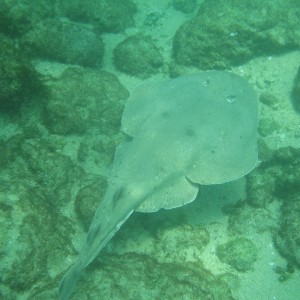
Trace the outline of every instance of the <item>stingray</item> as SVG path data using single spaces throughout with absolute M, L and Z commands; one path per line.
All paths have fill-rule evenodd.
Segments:
M 96 212 L 77 260 L 64 276 L 59 287 L 59 300 L 65 300 L 69 298 L 83 270 L 99 253 L 134 211 L 147 212 L 154 212 L 162 208 L 169 209 L 185 205 L 195 199 L 200 185 L 222 184 L 242 177 L 251 171 L 257 164 L 257 130 L 258 114 L 256 93 L 247 81 L 238 75 L 224 71 L 208 71 L 171 79 L 144 83 L 132 92 L 125 107 L 122 118 L 122 130 L 128 137 L 117 148 L 108 180 L 108 188 Z

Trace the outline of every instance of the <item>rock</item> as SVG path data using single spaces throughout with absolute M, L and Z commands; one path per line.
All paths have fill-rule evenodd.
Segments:
M 277 97 L 272 94 L 268 92 L 264 92 L 262 93 L 261 94 L 259 100 L 264 104 L 271 108 L 275 110 L 278 106 L 279 100 Z
M 218 276 L 212 274 L 204 268 L 201 264 L 189 263 L 180 264 L 176 263 L 161 263 L 150 256 L 136 253 L 130 253 L 122 255 L 101 255 L 100 262 L 90 269 L 90 279 L 79 283 L 76 292 L 77 299 L 84 299 L 88 289 L 91 299 L 108 299 L 112 300 L 127 299 L 139 299 L 143 300 L 152 299 L 189 299 L 203 299 L 230 300 L 234 299 L 227 283 Z
M 300 179 L 300 149 L 292 147 L 286 147 L 284 148 L 278 149 L 275 153 L 273 161 L 274 167 L 276 167 L 276 164 L 280 166 L 280 169 L 275 173 L 277 177 L 276 180 L 276 195 L 280 196 L 284 201 L 289 201 L 289 197 L 293 198 L 297 194 L 299 193 Z
M 116 46 L 114 50 L 114 62 L 117 68 L 118 69 L 128 74 L 136 76 L 142 78 L 148 78 L 151 74 L 155 74 L 159 72 L 159 68 L 163 65 L 163 58 L 158 49 L 155 45 L 151 38 L 139 35 L 135 35 L 127 38 Z
M 49 140 L 43 139 L 31 139 L 33 140 L 25 141 L 20 145 L 19 154 L 26 163 L 28 172 L 31 172 L 32 180 L 38 184 L 34 191 L 39 194 L 39 196 L 43 195 L 46 201 L 57 206 L 61 206 L 71 200 L 72 185 L 77 184 L 80 179 L 84 178 L 85 174 L 82 168 L 73 163 L 70 158 L 57 152 Z
M 260 223 L 265 225 L 266 228 L 272 228 L 272 232 L 275 245 L 281 255 L 286 258 L 290 265 L 300 268 L 300 199 L 299 195 L 300 177 L 300 149 L 290 147 L 275 149 L 268 160 L 262 162 L 258 168 L 246 176 L 247 184 L 247 203 L 256 208 L 256 215 L 263 206 L 266 215 L 262 221 L 255 220 L 250 214 L 243 213 L 236 208 L 236 211 L 231 214 L 229 222 L 231 226 L 237 228 L 238 224 L 240 228 L 242 223 L 251 220 L 252 225 L 248 223 L 246 227 L 242 228 L 242 232 L 249 230 L 250 226 L 255 227 Z M 281 204 L 278 219 L 269 216 L 268 204 L 274 201 L 280 201 Z M 272 219 L 277 222 L 271 225 Z M 242 211 L 246 213 L 245 206 Z
M 105 192 L 107 187 L 106 178 L 102 177 L 97 178 L 91 183 L 81 188 L 78 192 L 75 201 L 75 210 L 80 220 L 84 225 L 85 230 L 88 230 L 89 225 L 90 225 L 93 218 L 101 200 Z
M 224 213 L 229 214 L 228 227 L 228 231 L 231 235 L 240 236 L 244 236 L 246 231 L 247 236 L 252 236 L 258 234 L 262 232 L 268 231 L 272 228 L 276 227 L 277 223 L 276 215 L 275 217 L 270 218 L 270 211 L 268 210 L 268 206 L 265 208 L 261 206 L 260 207 L 252 205 L 252 203 L 249 204 L 245 201 L 240 201 L 232 205 L 228 205 L 223 208 Z
M 275 188 L 275 177 L 270 175 L 265 168 L 259 168 L 253 171 L 249 174 L 246 177 L 247 203 L 254 207 L 265 207 L 274 200 L 273 195 Z
M 130 0 L 109 0 L 111 1 L 103 0 L 87 0 L 83 2 L 79 0 L 59 0 L 59 6 L 63 15 L 75 21 L 91 23 L 101 32 L 122 32 L 128 27 L 134 25 L 133 16 L 136 11 L 136 5 Z
M 290 264 L 299 268 L 300 268 L 300 213 L 300 198 L 297 193 L 294 197 L 290 197 L 284 204 L 281 209 L 280 226 L 274 233 L 274 237 L 275 245 L 281 255 L 285 257 Z
M 176 226 L 159 230 L 157 234 L 158 240 L 155 244 L 156 248 L 154 252 L 155 257 L 158 261 L 171 262 L 181 262 L 183 263 L 187 261 L 200 261 L 200 256 L 204 249 L 208 244 L 210 240 L 210 236 L 208 230 L 203 226 L 196 226 L 186 225 L 184 226 Z
M 191 13 L 196 8 L 197 2 L 196 0 L 173 0 L 172 4 L 175 9 L 181 11 L 185 13 Z
M 292 96 L 294 107 L 299 113 L 300 111 L 300 66 L 297 73 L 297 74 L 294 80 L 292 92 Z
M 4 168 L 7 165 L 9 157 L 9 151 L 7 146 L 4 140 L 0 139 L 0 168 Z
M 1 269 L 3 290 L 7 293 L 7 298 L 2 299 L 15 299 L 19 297 L 13 294 L 17 293 L 19 294 L 32 291 L 33 285 L 40 286 L 52 280 L 50 274 L 51 270 L 54 270 L 58 265 L 62 255 L 66 256 L 68 252 L 72 250 L 72 245 L 70 236 L 73 232 L 71 224 L 66 217 L 57 214 L 44 200 L 41 196 L 33 192 L 26 195 L 30 199 L 31 203 L 26 203 L 27 201 L 22 204 L 22 220 L 18 220 L 14 217 L 15 221 L 19 221 L 19 224 L 14 223 L 12 227 L 14 230 L 6 232 L 11 239 L 15 239 L 14 243 L 18 248 L 14 250 L 14 257 L 12 251 L 7 247 L 2 249 L 3 253 L 9 251 L 10 256 L 5 257 L 1 262 L 5 268 Z M 14 236 L 19 233 L 19 238 Z M 49 258 L 46 261 L 45 257 Z M 9 261 L 6 260 L 10 257 Z
M 0 5 L 0 32 L 8 35 L 13 32 L 16 31 L 12 29 L 13 27 L 13 23 L 9 16 L 9 8 L 7 4 L 2 1 Z
M 273 150 L 271 148 L 265 141 L 263 138 L 258 138 L 258 153 L 259 161 L 264 162 L 264 161 L 268 161 L 272 158 L 273 154 Z M 257 170 L 257 168 L 253 171 Z
M 55 2 L 51 0 L 27 1 L 29 0 L 17 0 L 15 1 L 1 1 L 0 6 L 0 31 L 6 34 L 14 37 L 19 36 L 27 32 L 35 26 L 35 24 L 45 18 L 54 17 L 55 13 Z
M 257 258 L 258 252 L 257 248 L 252 241 L 246 238 L 239 237 L 224 244 L 217 246 L 217 255 L 220 260 L 224 263 L 228 264 L 237 270 L 241 272 L 245 272 L 251 269 Z
M 18 110 L 20 106 L 26 99 L 42 90 L 42 84 L 38 74 L 35 70 L 30 62 L 14 44 L 12 40 L 8 39 L 3 36 L 0 36 L 1 41 L 0 52 L 0 108 L 3 110 L 9 110 L 13 111 Z
M 300 150 L 292 147 L 288 147 L 277 150 L 274 160 L 278 163 L 282 165 L 282 170 L 276 184 L 276 194 L 280 196 L 282 200 L 281 213 L 279 220 L 280 220 L 280 225 L 278 229 L 274 231 L 274 237 L 275 245 L 281 255 L 286 258 L 290 265 L 295 267 L 300 268 L 300 206 L 299 188 L 300 184 Z
M 259 120 L 259 123 L 258 130 L 261 135 L 261 136 L 265 137 L 273 133 L 276 129 L 278 127 L 275 121 L 274 121 L 270 118 L 263 118 Z
M 51 132 L 57 134 L 81 134 L 92 128 L 96 129 L 99 134 L 103 133 L 107 135 L 115 133 L 119 130 L 121 117 L 126 100 L 129 94 L 127 90 L 121 85 L 116 76 L 104 71 L 85 70 L 78 68 L 68 68 L 61 76 L 59 80 L 50 85 L 50 94 L 46 105 L 44 123 Z
M 37 57 L 56 60 L 63 63 L 72 64 L 76 64 L 89 67 L 95 67 L 101 63 L 104 51 L 104 45 L 101 37 L 88 29 L 82 25 L 54 19 L 48 19 L 41 22 L 25 35 L 21 42 L 22 47 L 33 57 Z
M 300 184 L 300 150 L 292 147 L 288 147 L 275 150 L 273 150 L 271 155 L 267 158 L 254 170 L 246 176 L 247 199 L 247 203 L 255 207 L 264 207 L 276 199 L 289 199 L 289 197 L 294 197 L 294 193 L 297 193 L 297 189 Z
M 233 0 L 226 1 L 220 0 L 206 1 L 202 4 L 196 17 L 186 22 L 178 29 L 174 38 L 173 47 L 174 57 L 177 63 L 185 65 L 189 65 L 197 67 L 201 69 L 223 69 L 242 64 L 246 62 L 250 59 L 258 55 L 271 55 L 299 48 L 300 44 L 300 24 L 299 20 L 300 6 L 293 0 L 280 0 L 275 2 L 271 2 L 267 0 L 257 0 L 253 1 L 249 4 L 248 0 L 237 1 Z
M 4 299 L 17 299 L 21 293 L 31 292 L 34 285 L 37 289 L 53 280 L 53 287 L 57 282 L 50 273 L 55 274 L 62 263 L 61 257 L 66 256 L 74 250 L 71 239 L 74 232 L 74 223 L 59 212 L 59 208 L 72 200 L 72 192 L 85 176 L 81 168 L 73 164 L 69 158 L 59 153 L 51 138 L 26 140 L 19 134 L 16 138 L 12 137 L 5 143 L 9 152 L 13 152 L 10 163 L 6 168 L 2 167 L 0 179 L 1 184 L 0 205 L 1 225 L 6 225 L 1 228 L 0 236 L 1 242 L 10 239 L 15 246 L 11 247 L 11 243 L 1 243 L 1 292 L 5 293 Z

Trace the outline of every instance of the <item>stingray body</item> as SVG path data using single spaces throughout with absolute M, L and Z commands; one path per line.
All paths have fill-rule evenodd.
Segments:
M 118 146 L 108 181 L 107 191 L 97 210 L 88 232 L 86 240 L 77 260 L 64 277 L 59 288 L 59 300 L 65 300 L 69 298 L 83 269 L 92 261 L 130 215 L 133 211 L 152 212 L 164 208 L 169 209 L 183 205 L 194 200 L 197 194 L 199 185 L 221 184 L 240 178 L 252 170 L 257 162 L 257 97 L 251 86 L 241 77 L 225 71 L 210 71 L 179 77 L 175 79 L 146 83 L 138 87 L 129 98 L 122 117 L 122 130 L 128 135 L 128 139 Z

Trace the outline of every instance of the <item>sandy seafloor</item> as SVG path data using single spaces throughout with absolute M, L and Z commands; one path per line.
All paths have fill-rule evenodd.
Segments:
M 215 245 L 227 241 L 228 237 L 226 230 L 228 219 L 221 210 L 225 203 L 234 203 L 238 200 L 245 198 L 244 185 L 244 179 L 217 187 L 203 188 L 194 203 L 181 208 L 188 217 L 188 224 L 204 224 L 210 233 L 210 242 L 201 257 L 205 267 L 214 274 L 221 274 L 229 271 L 239 276 L 239 285 L 233 283 L 231 287 L 235 298 L 241 300 L 292 300 L 300 299 L 300 270 L 296 270 L 289 279 L 279 283 L 278 276 L 274 271 L 274 265 L 285 265 L 286 261 L 278 253 L 274 247 L 270 231 L 264 231 L 259 233 L 252 227 L 250 221 L 247 236 L 254 241 L 259 250 L 259 254 L 253 270 L 242 273 L 234 271 L 227 265 L 221 263 L 215 254 Z M 280 104 L 277 110 L 266 109 L 260 115 L 267 115 L 276 121 L 281 126 L 275 132 L 265 138 L 266 142 L 274 149 L 290 145 L 300 147 L 300 138 L 294 138 L 295 129 L 300 129 L 300 117 L 293 108 L 290 97 L 293 80 L 300 65 L 300 52 L 291 52 L 278 56 L 258 57 L 241 66 L 232 69 L 232 71 L 247 78 L 257 91 L 259 93 L 267 91 L 278 97 Z M 136 27 L 128 29 L 124 34 L 103 34 L 106 50 L 103 65 L 103 69 L 116 75 L 124 86 L 131 91 L 144 80 L 129 76 L 116 70 L 112 62 L 112 49 L 128 35 L 138 32 L 138 28 L 142 28 L 143 32 L 152 36 L 163 54 L 166 61 L 170 60 L 170 53 L 172 45 L 172 39 L 177 28 L 188 18 L 194 16 L 181 13 L 166 5 L 164 1 L 155 0 L 151 1 L 138 1 L 138 11 L 135 17 Z M 42 73 L 57 76 L 68 66 L 53 62 L 45 61 L 33 61 L 37 69 Z M 143 26 L 144 17 L 151 12 L 161 14 L 155 26 Z M 76 157 L 77 146 L 73 137 L 65 137 L 70 142 L 65 148 L 65 155 Z M 17 132 L 18 128 L 7 124 L 1 128 L 0 136 L 5 138 L 9 135 Z M 142 249 L 143 245 L 137 246 L 133 236 L 126 244 L 126 248 L 118 249 L 117 252 L 128 252 L 138 247 Z M 275 219 L 278 214 L 278 205 L 275 201 L 268 209 Z M 106 170 L 97 170 L 91 165 L 91 173 L 105 174 Z M 167 78 L 167 74 L 160 73 L 148 79 Z M 78 234 L 78 240 L 74 239 L 74 244 L 80 244 L 83 234 Z M 196 68 L 191 68 L 189 72 L 198 72 Z M 259 221 L 264 223 L 264 218 Z M 260 224 L 256 224 L 256 229 Z M 74 214 L 70 211 L 70 215 Z

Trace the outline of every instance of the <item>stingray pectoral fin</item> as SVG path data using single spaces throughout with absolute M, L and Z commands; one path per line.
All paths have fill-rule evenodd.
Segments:
M 166 209 L 170 209 L 182 206 L 193 201 L 196 197 L 199 189 L 198 185 L 193 183 L 186 178 L 183 174 L 175 174 L 164 180 L 160 186 L 153 190 L 153 192 L 148 194 L 146 199 L 136 208 L 136 211 L 143 212 L 153 212 L 163 208 Z
M 78 260 L 66 273 L 61 281 L 59 286 L 58 297 L 59 300 L 68 300 L 70 296 L 74 290 L 77 282 L 82 273 L 83 269 L 82 263 Z

